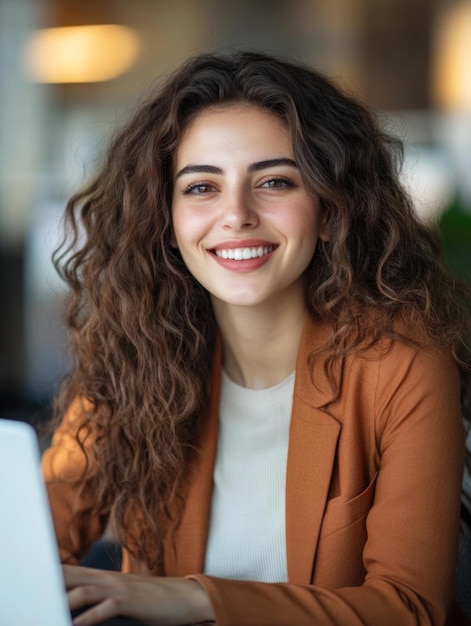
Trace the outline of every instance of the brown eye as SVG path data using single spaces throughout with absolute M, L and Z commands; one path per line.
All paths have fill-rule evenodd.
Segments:
M 216 191 L 215 187 L 208 183 L 200 182 L 198 183 L 192 183 L 187 186 L 183 191 L 184 194 L 196 194 L 194 195 L 209 193 Z
M 276 177 L 272 177 L 262 183 L 261 187 L 264 188 L 282 189 L 294 186 L 291 180 L 287 178 L 278 176 Z

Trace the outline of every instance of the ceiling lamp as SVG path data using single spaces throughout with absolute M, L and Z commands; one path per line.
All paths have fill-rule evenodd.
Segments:
M 471 2 L 465 0 L 451 6 L 443 15 L 437 26 L 435 46 L 434 80 L 433 88 L 435 101 L 438 106 L 445 109 L 460 110 L 471 109 Z
M 36 31 L 26 43 L 24 53 L 25 69 L 30 78 L 37 82 L 46 83 L 80 83 L 97 82 L 110 80 L 122 74 L 132 66 L 138 55 L 140 46 L 138 35 L 130 28 L 118 25 L 107 24 L 103 25 L 71 26 L 50 28 Z

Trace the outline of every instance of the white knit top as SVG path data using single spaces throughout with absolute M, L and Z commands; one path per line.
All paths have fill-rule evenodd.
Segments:
M 287 575 L 285 528 L 285 481 L 290 419 L 294 381 L 294 373 L 275 387 L 261 390 L 250 389 L 237 385 L 222 371 L 219 424 L 218 446 L 214 477 L 210 521 L 204 571 L 209 575 L 233 579 L 272 582 L 287 582 Z

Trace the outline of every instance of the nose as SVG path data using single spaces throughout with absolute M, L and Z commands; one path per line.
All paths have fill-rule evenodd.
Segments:
M 231 193 L 229 197 L 226 197 L 223 208 L 222 220 L 222 224 L 225 229 L 236 230 L 241 230 L 252 227 L 258 224 L 258 216 L 256 210 L 251 204 L 250 200 L 245 193 L 236 191 Z

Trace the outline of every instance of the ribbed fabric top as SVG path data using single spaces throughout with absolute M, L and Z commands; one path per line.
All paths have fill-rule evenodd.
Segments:
M 236 384 L 222 371 L 219 423 L 218 448 L 215 468 L 210 520 L 205 562 L 205 574 L 233 579 L 269 582 L 287 582 L 287 575 L 285 528 L 285 489 L 286 467 L 294 378 L 294 373 L 275 387 L 261 390 L 247 389 Z

